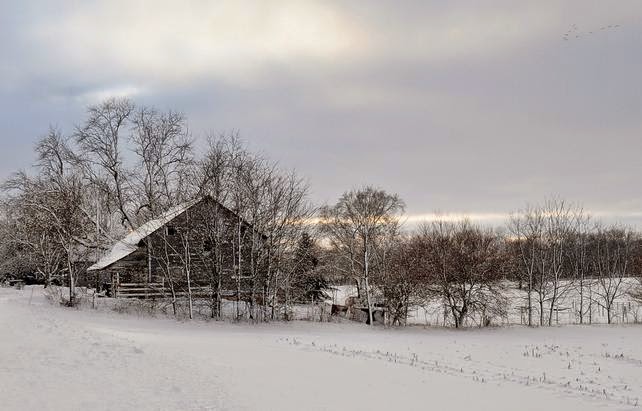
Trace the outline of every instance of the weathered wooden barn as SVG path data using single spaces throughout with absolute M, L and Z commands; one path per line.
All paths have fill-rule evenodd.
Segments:
M 210 197 L 206 196 L 180 205 L 142 225 L 114 244 L 110 251 L 88 269 L 89 274 L 95 274 L 99 283 L 103 284 L 111 296 L 144 298 L 181 296 L 189 292 L 196 296 L 211 297 L 219 300 L 232 293 L 239 299 L 239 294 L 253 292 L 261 278 L 261 255 L 265 253 L 266 237 L 236 213 Z

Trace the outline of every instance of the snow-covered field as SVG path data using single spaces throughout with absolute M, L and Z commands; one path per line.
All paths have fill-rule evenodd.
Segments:
M 369 328 L 362 324 L 297 322 L 254 325 L 219 322 L 185 322 L 129 316 L 109 312 L 69 309 L 50 305 L 39 288 L 22 290 L 0 289 L 0 410 L 141 410 L 242 409 L 271 410 L 426 410 L 616 410 L 639 409 L 638 401 L 642 401 L 642 325 L 574 326 L 529 329 L 520 327 L 457 330 L 415 327 L 401 329 Z
M 642 322 L 642 307 L 639 302 L 630 297 L 628 292 L 640 286 L 637 278 L 626 278 L 619 288 L 618 296 L 614 302 L 612 310 L 612 323 L 629 324 Z M 518 290 L 515 283 L 506 283 L 504 293 L 508 303 L 506 315 L 500 317 L 496 316 L 490 318 L 493 325 L 520 325 L 527 324 L 527 294 L 525 290 Z M 563 287 L 552 320 L 554 325 L 575 324 L 580 324 L 580 295 L 576 284 L 567 284 L 563 283 L 567 289 Z M 452 317 L 439 299 L 433 299 L 418 307 L 414 307 L 409 311 L 408 323 L 415 325 L 437 326 L 452 325 Z M 584 304 L 582 307 L 584 323 L 607 324 L 607 315 L 603 300 L 599 296 L 600 288 L 594 280 L 592 286 L 585 288 Z M 357 295 L 356 286 L 345 285 L 332 287 L 330 303 L 343 304 L 347 297 Z M 533 293 L 533 322 L 539 324 L 539 311 L 536 294 Z M 464 320 L 469 327 L 479 325 L 481 319 L 477 316 Z M 549 300 L 544 303 L 544 322 L 548 324 L 549 306 Z M 306 310 L 302 310 L 302 318 Z

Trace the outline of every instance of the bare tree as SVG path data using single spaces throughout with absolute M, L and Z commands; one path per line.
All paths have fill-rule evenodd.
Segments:
M 576 224 L 583 214 L 581 209 L 568 204 L 562 200 L 548 200 L 544 206 L 544 235 L 545 241 L 542 256 L 540 262 L 541 266 L 539 286 L 540 324 L 543 323 L 543 301 L 548 296 L 549 309 L 548 316 L 548 326 L 552 325 L 554 311 L 559 308 L 558 303 L 565 294 L 573 288 L 573 277 L 567 270 L 567 261 L 576 229 Z
M 188 225 L 186 230 L 181 230 L 180 233 L 182 249 L 182 253 L 180 255 L 183 271 L 185 278 L 187 290 L 188 306 L 188 310 L 189 320 L 193 319 L 193 304 L 192 281 L 192 270 L 193 266 L 192 259 L 191 232 L 191 227 L 188 220 Z M 189 220 L 189 211 L 186 216 Z
M 550 199 L 540 206 L 528 208 L 512 218 L 509 226 L 515 242 L 513 248 L 517 247 L 520 270 L 527 282 L 529 325 L 532 325 L 532 294 L 536 294 L 539 311 L 539 325 L 552 324 L 553 314 L 558 308 L 558 303 L 567 292 L 572 289 L 573 281 L 572 269 L 569 260 L 579 224 L 585 219 L 582 208 L 571 205 L 562 200 Z
M 386 235 L 397 232 L 400 215 L 404 210 L 405 206 L 402 200 L 396 195 L 371 187 L 365 187 L 358 190 L 353 190 L 345 193 L 334 206 L 323 207 L 320 212 L 321 228 L 335 250 L 347 261 L 353 275 L 361 280 L 365 293 L 368 311 L 369 323 L 373 325 L 373 304 L 370 281 L 375 263 L 377 245 L 381 243 Z
M 598 303 L 606 310 L 608 323 L 612 323 L 613 315 L 613 309 L 616 299 L 626 294 L 629 290 L 626 281 L 634 264 L 633 260 L 636 253 L 634 247 L 638 244 L 635 234 L 627 229 L 616 227 L 605 228 L 598 226 L 592 237 L 591 246 L 591 255 L 597 287 L 595 293 Z
M 64 251 L 60 246 L 54 233 L 50 228 L 50 220 L 49 216 L 32 207 L 23 207 L 24 203 L 17 201 L 10 201 L 4 204 L 7 215 L 3 227 L 2 237 L 4 246 L 11 246 L 12 255 L 22 260 L 22 265 L 28 265 L 34 269 L 44 281 L 45 288 L 49 286 L 53 279 L 59 276 L 65 264 Z
M 139 172 L 134 174 L 143 194 L 138 210 L 148 210 L 145 214 L 151 217 L 155 217 L 172 206 L 185 200 L 183 193 L 185 178 L 188 174 L 189 168 L 192 163 L 192 142 L 187 133 L 186 119 L 182 114 L 170 111 L 166 113 L 162 113 L 153 108 L 141 107 L 132 114 L 133 133 L 131 139 L 133 150 L 138 159 Z
M 211 291 L 210 304 L 212 318 L 220 318 L 222 310 L 222 294 L 224 285 L 228 287 L 230 278 L 224 278 L 225 273 L 229 274 L 235 265 L 232 257 L 228 256 L 227 246 L 233 244 L 234 240 L 228 221 L 225 217 L 226 212 L 224 208 L 231 196 L 232 184 L 231 174 L 232 170 L 232 159 L 236 158 L 240 149 L 236 135 L 208 136 L 208 148 L 203 157 L 197 161 L 192 181 L 193 188 L 191 190 L 197 198 L 209 195 L 218 205 L 207 209 L 208 215 L 203 218 L 201 239 L 208 244 L 204 248 L 208 250 L 204 256 L 204 262 L 207 266 Z
M 537 259 L 543 235 L 543 217 L 540 211 L 531 207 L 529 207 L 517 215 L 512 215 L 509 224 L 509 228 L 512 235 L 511 244 L 516 251 L 514 255 L 518 261 L 516 265 L 519 267 L 519 278 L 526 283 L 527 290 L 527 301 L 528 323 L 529 327 L 533 325 L 533 294 L 535 287 L 537 265 Z
M 23 172 L 17 173 L 3 184 L 3 188 L 9 195 L 9 201 L 14 209 L 21 213 L 29 223 L 23 240 L 30 242 L 32 248 L 47 247 L 40 250 L 44 254 L 51 248 L 61 250 L 64 257 L 70 292 L 69 305 L 75 305 L 75 287 L 77 263 L 95 244 L 91 237 L 94 232 L 91 220 L 87 216 L 84 205 L 86 199 L 82 176 L 64 160 L 65 141 L 58 133 L 51 133 L 41 141 L 38 147 L 48 146 L 47 150 L 43 149 L 38 168 L 40 172 L 37 176 L 32 177 Z M 32 238 L 41 238 L 42 247 Z M 48 149 L 57 146 L 56 151 Z M 49 236 L 43 239 L 42 235 Z M 53 255 L 54 262 L 57 257 Z
M 636 300 L 642 303 L 642 236 L 638 231 L 636 234 L 636 240 L 633 247 L 633 254 L 631 260 L 632 264 L 631 271 L 633 278 L 637 283 L 632 286 L 629 292 L 630 296 Z
M 441 298 L 452 316 L 456 328 L 463 326 L 465 318 L 473 314 L 481 314 L 480 322 L 482 326 L 488 321 L 489 315 L 502 315 L 506 304 L 502 291 L 501 281 L 503 277 L 504 262 L 503 241 L 501 237 L 491 230 L 484 230 L 465 220 L 459 223 L 450 223 L 443 221 L 437 221 L 421 227 L 416 241 L 420 242 L 423 251 L 421 257 L 421 266 L 425 273 L 429 292 Z
M 385 269 L 380 271 L 376 277 L 378 287 L 381 291 L 387 311 L 392 325 L 406 325 L 410 309 L 419 306 L 428 298 L 427 287 L 428 280 L 425 276 L 426 273 L 422 266 L 422 259 L 426 250 L 423 241 L 417 236 L 412 236 L 408 238 L 396 238 L 388 252 L 389 256 L 385 260 Z
M 77 127 L 75 134 L 75 139 L 82 151 L 82 156 L 78 156 L 78 161 L 84 163 L 86 175 L 98 186 L 105 189 L 110 203 L 114 203 L 121 217 L 121 222 L 129 228 L 134 229 L 136 225 L 130 214 L 130 188 L 127 173 L 123 160 L 123 146 L 125 138 L 122 134 L 134 110 L 134 106 L 129 100 L 111 98 L 98 105 L 90 106 L 87 111 L 87 118 L 83 124 Z M 102 172 L 107 174 L 109 178 L 104 180 L 101 176 Z
M 232 279 L 236 297 L 237 317 L 241 316 L 241 302 L 248 304 L 250 318 L 275 318 L 277 312 L 278 294 L 285 289 L 287 274 L 286 255 L 295 245 L 301 231 L 312 210 L 307 200 L 308 187 L 295 173 L 285 173 L 275 164 L 256 154 L 249 152 L 237 135 L 211 137 L 205 158 L 199 162 L 195 179 L 197 186 L 194 191 L 200 196 L 209 194 L 220 206 L 209 209 L 210 214 L 204 226 L 202 238 L 211 249 L 205 259 L 210 273 L 212 316 L 220 312 L 221 291 L 223 286 L 229 286 Z M 231 212 L 235 215 L 235 224 L 230 226 L 230 218 L 222 218 Z M 266 312 L 268 302 L 272 308 L 271 313 Z M 257 311 L 257 306 L 262 306 L 263 311 Z M 232 253 L 231 260 L 227 254 Z
M 591 266 L 589 244 L 590 229 L 589 222 L 591 217 L 581 214 L 577 216 L 575 232 L 572 235 L 569 253 L 569 262 L 572 271 L 573 277 L 577 283 L 577 291 L 579 295 L 579 304 L 578 311 L 580 324 L 584 323 L 587 310 L 590 314 L 591 304 L 591 287 L 592 281 L 590 277 Z M 587 286 L 589 295 L 587 296 Z M 588 307 L 585 306 L 588 301 Z M 592 316 L 589 315 L 589 321 Z

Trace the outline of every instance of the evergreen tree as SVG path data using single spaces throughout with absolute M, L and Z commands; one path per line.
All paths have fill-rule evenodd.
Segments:
M 299 240 L 294 254 L 293 263 L 293 276 L 294 280 L 293 289 L 296 298 L 305 302 L 326 300 L 330 297 L 326 292 L 329 288 L 329 284 L 319 270 L 319 250 L 314 240 L 309 233 L 304 232 Z

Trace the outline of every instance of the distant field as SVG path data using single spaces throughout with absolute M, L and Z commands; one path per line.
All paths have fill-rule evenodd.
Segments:
M 642 306 L 630 296 L 628 292 L 640 284 L 636 278 L 625 279 L 621 287 L 621 296 L 616 299 L 611 322 L 619 324 L 630 324 L 642 322 Z M 510 303 L 508 307 L 506 316 L 492 318 L 492 325 L 518 325 L 527 323 L 527 293 L 523 290 L 519 290 L 516 285 L 511 283 L 506 285 L 506 295 Z M 450 325 L 451 321 L 447 312 L 444 318 L 444 305 L 438 300 L 432 300 L 421 306 L 413 308 L 409 313 L 408 324 L 436 326 Z M 554 312 L 553 325 L 574 324 L 580 324 L 580 294 L 576 287 L 569 286 L 559 301 L 558 306 L 559 310 Z M 585 287 L 584 314 L 584 323 L 603 324 L 607 323 L 606 311 L 601 302 L 597 293 L 597 285 L 593 284 L 591 290 Z M 345 285 L 336 287 L 331 294 L 333 303 L 342 304 L 348 296 L 357 295 L 356 286 Z M 533 321 L 537 323 L 539 319 L 539 309 L 536 302 L 537 296 L 533 293 Z M 474 326 L 479 324 L 478 319 L 473 318 L 468 320 L 468 326 Z M 548 320 L 548 303 L 545 303 L 545 319 Z

